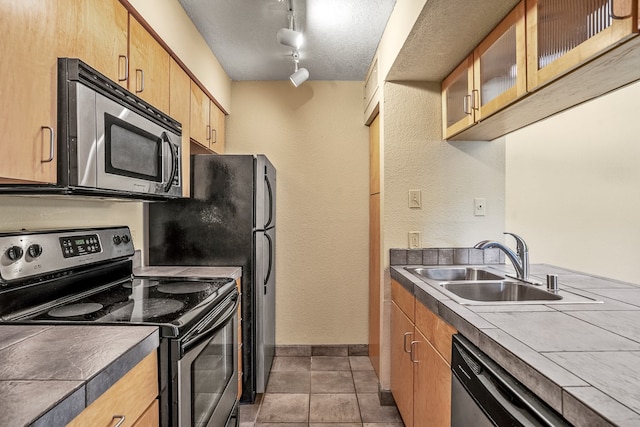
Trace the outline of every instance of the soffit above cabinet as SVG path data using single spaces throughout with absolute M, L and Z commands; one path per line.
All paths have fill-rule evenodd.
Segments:
M 470 1 L 466 0 L 428 0 L 423 9 L 392 66 L 385 80 L 392 81 L 442 81 L 505 16 L 518 4 L 519 0 Z

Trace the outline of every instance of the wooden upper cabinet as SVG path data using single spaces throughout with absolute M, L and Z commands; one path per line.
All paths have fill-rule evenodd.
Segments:
M 155 107 L 165 112 L 169 113 L 169 89 L 170 55 L 162 46 L 131 14 L 129 20 L 129 69 L 128 90 L 134 93 Z
M 65 57 L 79 58 L 98 71 L 126 88 L 127 84 L 128 12 L 119 0 L 58 0 L 58 25 L 58 56 Z
M 479 121 L 502 109 L 526 94 L 526 41 L 525 8 L 524 1 L 519 3 L 460 65 L 443 81 L 442 90 L 443 130 L 444 139 L 449 138 L 469 128 Z
M 638 32 L 638 0 L 568 0 L 564 1 L 544 0 L 527 0 L 526 14 L 528 47 L 528 90 L 532 91 L 552 81 L 602 53 L 618 45 Z
M 3 40 L 0 44 L 0 53 L 3 59 L 0 63 L 0 75 L 3 81 L 0 91 L 0 129 L 2 129 L 0 164 L 0 182 L 5 183 L 55 183 L 57 179 L 56 137 L 57 125 L 56 121 L 57 111 L 56 99 L 57 89 L 56 19 L 52 19 L 57 13 L 58 3 L 53 1 L 28 2 L 23 0 L 2 0 L 0 4 L 0 26 L 3 31 Z
M 190 82 L 190 103 L 191 107 L 190 116 L 190 138 L 209 150 L 210 147 L 209 113 L 210 115 L 209 106 L 209 99 L 199 86 L 193 81 Z
M 466 129 L 475 123 L 473 104 L 473 55 L 470 55 L 460 64 L 454 70 L 443 82 L 442 89 L 443 137 L 446 139 Z
M 526 94 L 527 89 L 526 70 L 526 48 L 525 7 L 524 2 L 520 2 L 480 44 L 474 51 L 474 75 L 473 107 L 476 121 L 482 120 Z
M 226 117 L 224 113 L 192 79 L 191 84 L 191 118 L 190 127 L 191 139 L 206 149 L 204 152 L 214 152 L 218 154 L 224 153 L 225 139 L 225 121 Z
M 210 99 L 210 133 L 211 131 L 210 140 L 210 146 L 211 150 L 218 154 L 223 154 L 225 147 L 225 122 L 226 116 L 222 110 L 214 103 Z
M 169 115 L 178 121 L 182 124 L 182 131 L 181 146 L 182 160 L 181 169 L 182 175 L 181 179 L 184 198 L 190 196 L 190 85 L 191 79 L 187 74 L 175 60 L 171 57 L 170 65 Z

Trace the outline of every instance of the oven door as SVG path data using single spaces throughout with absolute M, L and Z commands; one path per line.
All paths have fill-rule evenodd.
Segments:
M 88 116 L 78 121 L 77 180 L 79 186 L 126 192 L 157 195 L 181 196 L 180 147 L 181 138 L 171 131 L 144 117 L 126 106 L 115 101 L 78 83 L 77 87 L 78 101 L 78 117 Z
M 238 347 L 237 324 L 238 291 L 234 288 L 231 294 L 212 311 L 210 315 L 181 342 L 180 351 L 181 356 L 177 363 L 178 394 L 177 403 L 177 413 L 180 427 L 196 426 L 201 427 L 209 426 L 214 427 L 225 426 L 232 417 L 236 403 L 238 391 L 237 357 Z

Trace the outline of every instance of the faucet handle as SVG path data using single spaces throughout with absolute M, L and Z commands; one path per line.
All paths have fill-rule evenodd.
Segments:
M 513 233 L 508 232 L 504 232 L 503 234 L 512 236 L 516 241 L 518 254 L 523 254 L 526 252 L 528 252 L 528 248 L 526 243 L 522 237 Z

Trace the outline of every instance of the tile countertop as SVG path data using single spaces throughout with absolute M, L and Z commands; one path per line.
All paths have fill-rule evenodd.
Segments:
M 160 344 L 157 327 L 148 326 L 89 326 L 13 325 L 1 324 L 0 332 L 0 426 L 62 426 L 69 422 Z
M 241 278 L 242 272 L 241 267 L 212 267 L 190 266 L 140 266 L 134 268 L 133 272 L 135 276 L 144 277 L 160 276 L 165 277 L 203 278 L 215 278 L 222 277 L 236 279 Z
M 604 302 L 599 304 L 461 305 L 406 270 L 405 267 L 421 267 L 418 265 L 391 265 L 391 276 L 415 295 L 416 299 L 453 326 L 463 335 L 576 426 L 640 426 L 640 285 L 593 276 L 548 265 L 531 265 L 531 275 L 544 283 L 547 274 L 558 274 L 559 288 Z M 493 265 L 488 268 L 504 272 L 513 272 L 509 265 Z

